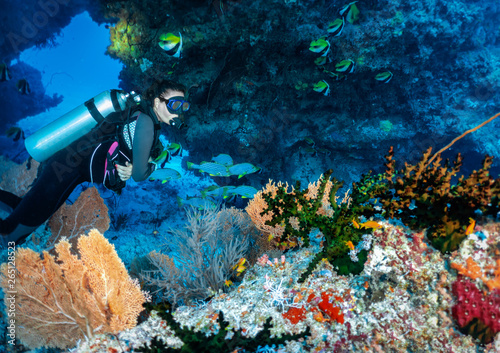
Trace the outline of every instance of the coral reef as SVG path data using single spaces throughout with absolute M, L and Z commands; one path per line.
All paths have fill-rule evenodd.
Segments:
M 110 221 L 108 213 L 108 209 L 98 191 L 95 187 L 90 187 L 83 191 L 72 205 L 64 204 L 52 215 L 48 222 L 51 234 L 46 246 L 48 250 L 52 249 L 63 237 L 75 247 L 78 241 L 78 237 L 86 233 L 92 229 L 96 229 L 103 234 L 109 229 Z
M 227 283 L 236 276 L 235 265 L 249 253 L 249 247 L 255 235 L 255 228 L 243 211 L 234 208 L 210 209 L 201 212 L 193 208 L 187 211 L 188 223 L 184 230 L 173 230 L 170 243 L 175 250 L 174 255 L 170 256 L 154 251 L 149 254 L 148 258 L 154 269 L 142 272 L 141 279 L 145 284 L 159 288 L 163 299 L 176 305 L 180 302 L 189 303 L 195 300 L 202 300 L 227 287 Z
M 433 246 L 444 252 L 455 251 L 465 237 L 469 226 L 479 211 L 486 216 L 495 216 L 500 210 L 500 178 L 494 179 L 488 173 L 492 163 L 492 156 L 486 156 L 481 169 L 472 172 L 470 177 L 460 176 L 455 185 L 452 180 L 459 173 L 462 162 L 462 158 L 459 153 L 451 168 L 447 160 L 442 167 L 440 154 L 432 164 L 430 159 L 431 149 L 429 148 L 417 165 L 405 164 L 405 168 L 399 171 L 395 170 L 395 164 L 392 147 L 387 156 L 385 179 L 388 183 L 386 191 L 379 195 L 379 199 L 388 217 L 397 217 L 412 229 L 427 229 L 427 236 L 431 239 Z
M 0 156 L 0 165 L 2 166 L 2 170 L 0 170 L 0 187 L 1 189 L 12 193 L 19 197 L 23 197 L 29 189 L 36 177 L 39 163 L 33 160 L 26 161 L 20 165 L 5 159 L 4 157 Z
M 340 276 L 328 261 L 321 261 L 304 283 L 298 283 L 299 277 L 319 250 L 317 246 L 288 251 L 281 259 L 263 257 L 252 267 L 248 269 L 242 282 L 227 293 L 220 293 L 208 301 L 179 307 L 172 314 L 175 326 L 180 325 L 211 339 L 222 331 L 219 321 L 222 312 L 228 324 L 226 328 L 226 344 L 230 345 L 232 341 L 231 331 L 241 331 L 245 337 L 256 337 L 270 317 L 274 326 L 269 331 L 276 337 L 282 337 L 286 334 L 299 334 L 310 328 L 310 336 L 293 342 L 289 341 L 277 347 L 286 352 L 349 351 L 385 352 L 394 351 L 450 351 L 473 353 L 477 348 L 473 338 L 456 331 L 451 312 L 455 304 L 451 284 L 457 281 L 457 275 L 447 269 L 446 256 L 426 243 L 422 233 L 412 233 L 406 228 L 381 222 L 382 227 L 373 232 L 373 245 L 363 270 L 358 276 Z M 98 352 L 110 347 L 126 347 L 125 351 L 153 345 L 181 348 L 182 342 L 169 325 L 154 312 L 149 318 L 135 328 L 120 333 L 117 337 L 101 336 L 79 347 L 78 352 Z M 500 346 L 500 335 L 483 348 L 484 352 L 494 353 Z M 498 230 L 490 233 L 490 239 L 499 239 Z
M 80 237 L 78 241 L 78 256 L 71 254 L 71 244 L 63 239 L 56 246 L 57 259 L 45 251 L 41 259 L 39 254 L 29 249 L 18 248 L 9 263 L 1 264 L 1 285 L 6 295 L 4 299 L 8 308 L 11 304 L 8 298 L 14 298 L 15 314 L 14 322 L 23 329 L 17 331 L 17 336 L 23 344 L 30 348 L 47 347 L 70 348 L 76 345 L 79 340 L 91 338 L 98 333 L 109 332 L 115 333 L 135 326 L 138 315 L 143 310 L 142 305 L 146 300 L 146 296 L 135 282 L 131 280 L 124 266 L 111 245 L 97 230 L 91 230 L 89 235 Z
M 256 194 L 249 204 L 246 209 L 255 224 L 272 238 L 277 237 L 278 245 L 287 248 L 300 245 L 309 246 L 309 235 L 313 228 L 317 228 L 324 237 L 323 249 L 311 263 L 308 271 L 302 275 L 303 280 L 322 258 L 328 259 L 333 265 L 338 267 L 339 273 L 345 275 L 350 273 L 357 274 L 361 272 L 370 246 L 368 239 L 369 227 L 377 227 L 376 222 L 371 226 L 360 226 L 355 219 L 362 216 L 369 217 L 376 213 L 371 205 L 366 203 L 371 197 L 371 193 L 367 193 L 360 185 L 370 183 L 366 177 L 359 185 L 353 183 L 353 191 L 339 202 L 336 193 L 344 184 L 334 179 L 329 180 L 333 171 L 329 170 L 315 183 L 310 183 L 307 189 L 300 190 L 300 182 L 288 192 L 288 185 L 268 183 L 264 190 Z
M 454 252 L 450 258 L 451 268 L 458 272 L 457 280 L 452 284 L 452 291 L 456 301 L 452 309 L 453 317 L 459 326 L 461 331 L 478 339 L 484 344 L 491 343 L 496 335 L 500 330 L 500 250 L 499 223 L 493 223 L 486 226 L 481 226 L 465 240 L 459 250 Z

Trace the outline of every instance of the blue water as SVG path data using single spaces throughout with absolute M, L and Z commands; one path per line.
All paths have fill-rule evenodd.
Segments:
M 110 44 L 109 29 L 105 28 L 104 24 L 99 25 L 92 21 L 89 13 L 85 12 L 74 17 L 69 25 L 62 30 L 62 34 L 57 37 L 55 46 L 46 48 L 31 48 L 22 52 L 18 60 L 27 64 L 40 71 L 42 75 L 42 82 L 46 95 L 50 96 L 54 94 L 63 95 L 63 101 L 55 107 L 35 116 L 29 117 L 18 124 L 29 134 L 62 115 L 103 91 L 119 87 L 119 74 L 123 67 L 121 62 L 105 54 L 106 49 Z

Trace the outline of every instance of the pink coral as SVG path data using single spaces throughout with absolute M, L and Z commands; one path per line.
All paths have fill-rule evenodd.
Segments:
M 474 283 L 463 276 L 459 274 L 457 281 L 453 283 L 452 290 L 457 299 L 456 303 L 452 309 L 453 316 L 462 328 L 475 318 L 481 320 L 484 324 L 492 329 L 496 333 L 500 332 L 500 290 L 496 289 L 486 295 L 481 292 Z

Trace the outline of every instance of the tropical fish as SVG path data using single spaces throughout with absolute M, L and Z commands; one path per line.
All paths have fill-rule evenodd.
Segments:
M 217 156 L 212 158 L 212 162 L 216 163 L 221 164 L 228 167 L 232 166 L 234 162 L 231 156 L 227 154 L 220 154 Z
M 358 20 L 359 18 L 359 10 L 356 5 L 357 0 L 346 5 L 339 10 L 339 14 L 344 18 L 350 23 L 352 24 Z
M 10 127 L 6 132 L 6 136 L 13 139 L 13 141 L 18 141 L 21 137 L 24 141 L 25 137 L 24 132 L 21 128 L 17 127 Z
M 251 164 L 249 163 L 241 163 L 229 167 L 229 171 L 230 175 L 238 175 L 238 178 L 240 178 L 248 174 L 249 174 L 260 171 L 262 169 Z
M 326 56 L 329 51 L 330 47 L 330 43 L 326 40 L 324 38 L 320 38 L 316 40 L 311 42 L 310 45 L 309 50 L 319 54 L 322 56 Z
M 314 156 L 316 156 L 317 153 L 315 148 L 311 147 L 305 147 L 304 150 L 304 152 L 312 154 Z
M 243 185 L 241 185 L 236 187 L 232 187 L 227 190 L 227 194 L 233 196 L 233 195 L 240 196 L 243 198 L 253 198 L 253 196 L 259 191 L 255 188 L 250 186 Z
M 153 171 L 149 178 L 150 181 L 158 180 L 162 180 L 162 184 L 165 183 L 170 180 L 179 179 L 181 178 L 181 174 L 177 171 L 173 169 L 169 168 L 161 168 Z
M 382 228 L 382 225 L 374 221 L 368 221 L 360 224 L 362 228 L 368 228 L 377 229 Z
M 330 89 L 329 84 L 324 80 L 322 80 L 315 84 L 314 83 L 313 90 L 320 93 L 321 93 L 326 96 L 328 96 L 330 93 Z
M 469 218 L 469 222 L 470 222 L 466 229 L 465 234 L 468 235 L 472 234 L 474 232 L 475 224 L 476 223 L 474 219 L 473 218 Z
M 352 242 L 353 241 L 348 241 L 344 243 L 348 246 L 348 247 L 350 250 L 354 250 L 355 248 Z
M 392 72 L 388 71 L 380 73 L 375 76 L 375 80 L 376 80 L 383 83 L 387 83 L 391 80 L 393 76 Z
M 306 143 L 312 147 L 316 146 L 315 145 L 315 141 L 310 137 L 305 137 L 304 140 Z
M 3 64 L 0 64 L 0 82 L 2 82 L 7 81 L 11 79 L 10 75 L 10 71 L 6 64 L 5 63 L 1 63 Z
M 167 150 L 163 150 L 161 154 L 152 162 L 155 164 L 156 164 L 158 169 L 163 168 L 168 161 L 169 153 Z
M 369 221 L 361 223 L 356 222 L 355 218 L 354 220 L 353 218 L 352 222 L 355 228 L 370 228 L 377 229 L 382 227 L 383 226 L 374 221 Z
M 182 152 L 183 150 L 181 144 L 177 143 L 171 143 L 167 146 L 166 150 L 168 153 L 168 161 L 170 161 L 172 157 L 177 156 L 177 155 L 182 156 Z
M 348 60 L 342 60 L 340 63 L 336 64 L 336 69 L 334 70 L 338 73 L 340 72 L 343 73 L 351 73 L 354 71 L 355 63 L 350 59 L 346 59 Z
M 30 94 L 31 92 L 30 86 L 27 80 L 25 79 L 20 79 L 16 84 L 16 86 L 19 92 L 24 95 Z
M 177 197 L 177 202 L 179 206 L 180 207 L 187 206 L 191 206 L 197 208 L 198 210 L 209 209 L 214 209 L 216 208 L 216 204 L 208 199 L 204 199 L 199 197 L 188 197 L 184 199 Z
M 336 81 L 345 80 L 347 79 L 347 76 L 345 75 L 336 73 L 331 71 L 325 70 L 322 71 L 332 78 Z
M 229 168 L 221 164 L 212 162 L 202 162 L 199 164 L 195 164 L 191 162 L 187 162 L 187 168 L 190 169 L 197 169 L 201 172 L 203 172 L 207 173 L 212 176 L 230 176 L 231 174 L 228 169 Z
M 170 143 L 169 146 L 168 145 L 166 149 L 170 154 L 171 156 L 175 156 L 179 155 L 182 156 L 182 149 L 183 151 L 181 144 L 177 143 Z
M 328 33 L 333 36 L 340 36 L 344 28 L 345 24 L 344 18 L 343 17 L 341 18 L 329 23 L 327 30 Z
M 246 268 L 244 265 L 246 261 L 246 259 L 245 258 L 241 258 L 232 268 L 234 270 L 236 270 L 237 274 L 238 277 L 242 272 L 246 270 Z
M 228 190 L 234 187 L 228 186 L 226 186 L 222 187 L 218 185 L 214 185 L 208 187 L 201 191 L 202 198 L 211 197 L 218 198 L 216 197 L 221 197 L 225 198 L 228 194 Z
M 160 35 L 158 45 L 164 50 L 165 50 L 167 55 L 174 57 L 180 57 L 183 42 L 182 41 L 182 36 L 180 32 L 178 37 L 172 33 L 168 33 Z
M 224 284 L 228 287 L 229 287 L 234 283 L 230 280 L 225 280 Z
M 319 56 L 319 57 L 315 59 L 314 63 L 318 66 L 322 66 L 328 63 L 329 61 L 327 57 L 325 56 Z
M 317 152 L 326 154 L 327 156 L 331 154 L 331 151 L 325 148 L 320 148 L 315 150 L 317 151 Z

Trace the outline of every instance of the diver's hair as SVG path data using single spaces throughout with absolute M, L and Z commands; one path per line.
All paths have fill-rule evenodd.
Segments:
M 185 96 L 187 93 L 187 88 L 182 84 L 174 81 L 168 80 L 158 80 L 153 83 L 144 93 L 142 96 L 143 100 L 145 100 L 152 106 L 155 98 L 160 97 L 164 93 L 169 90 L 174 91 L 178 91 L 183 92 Z

